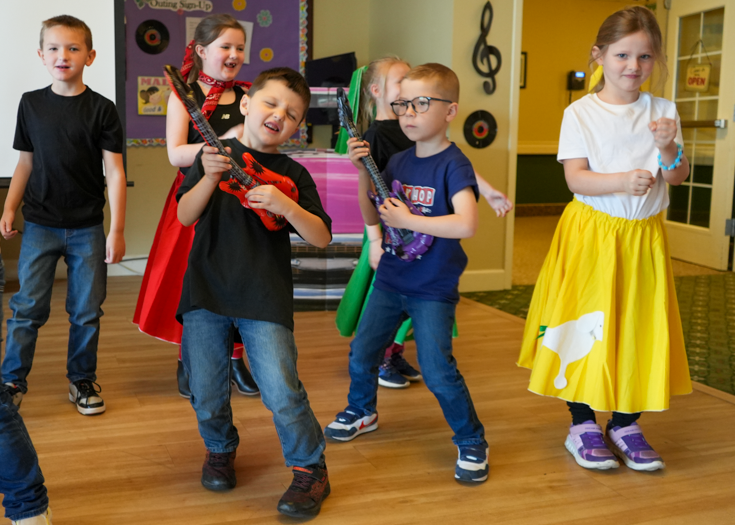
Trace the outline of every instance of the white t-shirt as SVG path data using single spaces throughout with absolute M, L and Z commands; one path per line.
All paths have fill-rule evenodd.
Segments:
M 657 159 L 659 151 L 654 142 L 653 134 L 648 128 L 649 123 L 663 117 L 676 120 L 677 128 L 675 143 L 683 145 L 680 122 L 675 104 L 665 99 L 654 97 L 649 93 L 643 91 L 636 102 L 623 105 L 608 104 L 600 100 L 596 94 L 590 94 L 576 101 L 565 109 L 560 135 L 557 160 L 587 158 L 590 170 L 603 176 L 607 173 L 627 172 L 634 169 L 647 170 L 656 176 L 654 186 L 643 196 L 635 196 L 622 192 L 596 196 L 574 195 L 578 200 L 614 217 L 629 219 L 644 219 L 657 214 L 669 206 L 668 188 L 660 172 Z

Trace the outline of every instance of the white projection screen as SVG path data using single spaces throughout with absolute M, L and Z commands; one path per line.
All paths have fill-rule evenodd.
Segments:
M 119 64 L 116 55 L 115 10 L 120 8 L 121 0 L 34 0 L 30 2 L 20 0 L 2 1 L 0 8 L 0 32 L 5 38 L 6 50 L 4 57 L 3 77 L 0 83 L 0 98 L 6 105 L 4 111 L 0 112 L 0 179 L 9 179 L 12 175 L 20 153 L 12 148 L 15 129 L 18 104 L 23 93 L 50 85 L 51 78 L 37 54 L 41 22 L 54 16 L 68 14 L 84 20 L 92 31 L 93 43 L 97 56 L 91 67 L 85 68 L 84 81 L 86 85 L 114 102 L 116 101 L 116 77 L 123 81 L 120 71 L 124 72 L 124 62 Z

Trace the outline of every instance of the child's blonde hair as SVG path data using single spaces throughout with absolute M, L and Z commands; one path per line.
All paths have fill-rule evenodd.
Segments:
M 371 91 L 371 85 L 378 85 L 380 92 L 384 92 L 386 81 L 390 68 L 397 64 L 404 64 L 409 68 L 411 67 L 409 63 L 395 56 L 388 56 L 372 61 L 363 75 L 362 83 L 362 114 L 358 120 L 366 126 L 370 124 L 374 118 L 375 110 L 375 100 Z
M 668 71 L 663 50 L 661 31 L 654 13 L 650 9 L 640 6 L 633 6 L 618 11 L 609 16 L 603 23 L 598 32 L 595 43 L 590 53 L 590 66 L 594 63 L 597 58 L 605 54 L 608 46 L 631 34 L 642 31 L 647 35 L 656 61 L 660 69 L 660 77 L 657 81 L 657 84 L 665 81 Z M 596 94 L 604 88 L 604 74 L 592 90 Z M 599 51 L 599 56 L 595 52 L 595 46 Z
M 196 51 L 196 46 L 206 47 L 217 39 L 226 29 L 233 29 L 241 31 L 245 39 L 247 38 L 245 31 L 240 23 L 232 16 L 228 14 L 214 14 L 206 17 L 200 21 L 195 30 L 194 37 L 194 43 L 195 51 L 193 55 L 193 66 L 188 76 L 187 82 L 191 82 L 196 81 L 202 68 L 202 62 L 201 58 Z
M 428 63 L 413 68 L 404 76 L 404 80 L 422 80 L 433 83 L 434 87 L 442 97 L 457 103 L 459 99 L 459 79 L 452 69 L 438 63 Z
M 70 15 L 58 15 L 60 16 L 53 17 L 42 22 L 42 27 L 40 33 L 40 49 L 43 49 L 44 38 L 46 30 L 56 26 L 63 26 L 69 29 L 80 31 L 84 36 L 85 44 L 87 47 L 87 51 L 91 51 L 93 48 L 92 34 L 90 29 L 84 21 Z

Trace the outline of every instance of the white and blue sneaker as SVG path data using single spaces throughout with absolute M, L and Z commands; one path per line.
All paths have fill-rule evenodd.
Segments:
M 489 449 L 486 445 L 463 445 L 458 447 L 459 452 L 455 472 L 455 479 L 467 482 L 483 482 L 487 480 L 489 471 L 488 459 Z
M 339 441 L 349 441 L 364 433 L 373 431 L 378 428 L 378 414 L 375 413 L 362 417 L 346 409 L 346 410 L 337 414 L 336 419 L 325 428 L 324 434 L 328 438 Z

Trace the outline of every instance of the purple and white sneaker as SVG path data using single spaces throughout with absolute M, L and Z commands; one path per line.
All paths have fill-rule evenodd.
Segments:
M 606 470 L 619 467 L 619 464 L 615 457 L 605 444 L 604 437 L 601 427 L 591 420 L 582 424 L 570 426 L 570 430 L 565 442 L 565 446 L 569 452 L 573 455 L 577 463 L 584 468 L 591 469 Z
M 611 420 L 607 426 L 607 439 L 611 449 L 629 468 L 639 471 L 653 471 L 665 468 L 665 464 L 659 454 L 655 452 L 647 442 L 638 424 L 634 422 L 630 426 L 624 427 L 611 427 Z

